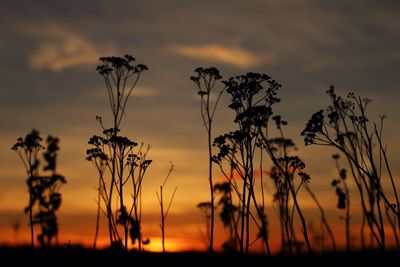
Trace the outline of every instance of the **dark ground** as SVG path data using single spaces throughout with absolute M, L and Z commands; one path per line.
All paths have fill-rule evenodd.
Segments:
M 28 267 L 39 266 L 69 266 L 73 267 L 80 266 L 184 266 L 202 266 L 206 267 L 217 266 L 268 266 L 272 267 L 289 266 L 307 267 L 314 266 L 327 266 L 344 267 L 350 266 L 359 267 L 370 266 L 381 267 L 390 265 L 397 266 L 400 260 L 400 251 L 390 251 L 385 253 L 377 251 L 370 251 L 346 253 L 331 253 L 312 255 L 299 255 L 295 256 L 283 255 L 278 255 L 271 257 L 256 255 L 250 255 L 246 256 L 234 254 L 224 254 L 218 253 L 214 254 L 194 252 L 166 253 L 167 254 L 145 252 L 141 253 L 133 252 L 124 253 L 108 250 L 94 250 L 77 247 L 42 249 L 19 248 L 7 247 L 0 247 L 0 266 L 24 266 Z

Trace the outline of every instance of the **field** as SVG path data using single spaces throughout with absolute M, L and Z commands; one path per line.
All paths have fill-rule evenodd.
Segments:
M 56 248 L 38 249 L 32 250 L 26 247 L 15 248 L 13 247 L 2 247 L 0 250 L 0 256 L 3 262 L 7 262 L 7 266 L 74 266 L 78 265 L 101 266 L 135 265 L 139 264 L 143 264 L 147 266 L 155 266 L 155 264 L 169 266 L 183 265 L 187 266 L 191 264 L 196 266 L 207 265 L 237 265 L 248 266 L 255 265 L 272 267 L 277 266 L 336 266 L 352 264 L 370 266 L 375 263 L 379 263 L 379 265 L 385 265 L 397 262 L 400 255 L 400 251 L 390 251 L 384 252 L 374 251 L 370 251 L 346 253 L 329 253 L 313 255 L 277 255 L 270 257 L 259 255 L 251 255 L 227 254 L 215 253 L 215 254 L 196 252 L 158 253 L 143 252 L 139 253 L 133 251 L 126 253 L 107 250 L 93 250 L 80 247 Z

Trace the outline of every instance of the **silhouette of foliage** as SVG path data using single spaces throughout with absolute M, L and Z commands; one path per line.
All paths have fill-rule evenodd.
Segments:
M 162 185 L 160 185 L 160 193 L 156 192 L 157 198 L 160 205 L 161 217 L 161 221 L 160 226 L 162 234 L 162 250 L 164 254 L 165 252 L 165 221 L 168 215 L 170 207 L 171 207 L 175 194 L 177 190 L 177 187 L 175 187 L 168 204 L 166 210 L 164 210 L 164 199 L 163 190 L 173 170 L 174 166 L 171 162 L 171 165 L 168 173 L 164 180 Z
M 203 214 L 205 218 L 206 224 L 206 234 L 202 236 L 204 241 L 208 248 L 210 241 L 210 235 L 207 234 L 210 232 L 210 228 L 211 208 L 211 203 L 209 202 L 201 202 L 197 204 L 197 206 Z
M 229 182 L 225 182 L 223 183 L 218 183 L 214 185 L 214 191 L 221 194 L 221 195 L 217 205 L 221 206 L 221 210 L 219 215 L 224 227 L 228 229 L 229 236 L 227 241 L 223 243 L 223 251 L 236 251 L 237 247 L 237 233 L 236 231 L 237 227 L 237 223 L 235 219 L 238 211 L 238 207 L 232 203 L 232 190 L 231 186 Z
M 337 208 L 340 209 L 345 210 L 345 218 L 346 240 L 346 249 L 349 253 L 350 249 L 350 192 L 348 187 L 346 177 L 347 179 L 347 170 L 343 168 L 341 169 L 339 165 L 339 161 L 340 155 L 338 154 L 334 154 L 333 157 L 339 176 L 337 179 L 332 179 L 331 185 L 335 188 L 335 192 L 338 198 Z
M 208 181 L 209 179 L 210 199 L 211 206 L 209 239 L 210 241 L 209 248 L 210 252 L 213 252 L 214 228 L 214 209 L 215 205 L 214 203 L 215 195 L 213 185 L 213 170 L 212 165 L 213 163 L 212 158 L 213 154 L 212 149 L 212 125 L 216 109 L 218 105 L 220 99 L 224 91 L 224 88 L 219 91 L 216 100 L 213 105 L 211 97 L 214 91 L 215 83 L 222 78 L 218 69 L 214 67 L 204 68 L 200 67 L 195 69 L 197 76 L 191 76 L 191 80 L 195 83 L 198 88 L 198 94 L 200 97 L 200 109 L 203 123 L 207 131 L 208 142 L 209 170 L 209 174 Z
M 297 240 L 294 231 L 294 217 L 295 213 L 299 216 L 304 242 L 309 252 L 313 252 L 308 236 L 306 222 L 297 199 L 297 195 L 301 187 L 310 181 L 310 176 L 304 172 L 305 164 L 298 156 L 292 156 L 287 152 L 295 146 L 291 139 L 285 138 L 282 127 L 288 124 L 278 115 L 273 115 L 272 106 L 280 101 L 276 92 L 282 86 L 268 75 L 250 72 L 244 75 L 233 77 L 223 82 L 226 87 L 226 91 L 231 97 L 229 108 L 233 110 L 235 114 L 234 122 L 239 126 L 237 130 L 218 136 L 214 141 L 213 145 L 219 149 L 218 153 L 213 156 L 213 161 L 219 165 L 222 172 L 240 201 L 239 210 L 240 217 L 239 234 L 239 252 L 248 254 L 250 217 L 259 229 L 257 239 L 261 238 L 265 245 L 266 251 L 270 254 L 268 235 L 268 219 L 265 209 L 264 191 L 262 178 L 263 154 L 267 155 L 272 162 L 271 173 L 276 189 L 275 198 L 280 208 L 280 213 L 282 236 L 282 248 L 288 248 L 291 253 L 293 248 L 298 248 L 302 243 Z M 256 150 L 260 150 L 260 174 L 261 202 L 258 201 L 255 192 L 255 159 Z M 226 173 L 224 164 L 229 164 L 240 178 L 242 183 L 242 188 L 238 188 L 238 182 Z M 269 123 L 272 119 L 280 136 L 275 138 L 269 138 Z M 251 210 L 253 204 L 258 218 L 254 217 Z M 327 223 L 324 216 L 323 218 L 327 227 Z M 293 207 L 289 207 L 289 203 L 293 204 Z M 318 207 L 322 212 L 322 206 Z
M 27 134 L 25 138 L 19 137 L 16 142 L 11 149 L 15 151 L 21 159 L 24 165 L 28 177 L 27 181 L 29 192 L 29 204 L 25 211 L 29 213 L 29 219 L 31 238 L 31 247 L 34 247 L 34 235 L 33 210 L 34 194 L 32 184 L 33 180 L 38 174 L 38 168 L 39 164 L 38 155 L 39 151 L 43 149 L 43 147 L 41 144 L 42 139 L 39 135 L 39 133 L 36 129 Z
M 268 132 L 266 128 L 264 132 L 260 126 L 260 139 L 259 144 L 260 148 L 264 149 L 274 164 L 271 168 L 270 175 L 274 183 L 276 189 L 274 199 L 278 205 L 280 217 L 281 233 L 281 245 L 284 252 L 293 253 L 293 249 L 299 251 L 303 243 L 297 240 L 296 234 L 294 230 L 295 212 L 296 211 L 300 219 L 305 244 L 309 252 L 313 252 L 311 246 L 308 236 L 307 226 L 304 216 L 297 199 L 298 192 L 304 185 L 309 193 L 311 192 L 310 188 L 306 185 L 310 182 L 311 178 L 305 171 L 305 163 L 297 156 L 290 156 L 290 150 L 297 150 L 293 141 L 285 137 L 283 130 L 283 126 L 287 126 L 287 122 L 278 115 L 271 117 L 279 133 L 279 137 L 272 138 L 268 138 Z M 319 206 L 321 212 L 323 207 Z M 324 224 L 327 225 L 326 221 L 323 220 Z
M 372 99 L 363 98 L 352 93 L 348 94 L 346 99 L 336 94 L 335 89 L 332 85 L 327 92 L 331 103 L 326 110 L 321 110 L 313 114 L 302 133 L 306 145 L 321 145 L 334 147 L 343 155 L 348 162 L 353 180 L 357 188 L 361 202 L 361 209 L 364 219 L 367 223 L 371 235 L 379 248 L 384 250 L 386 246 L 386 240 L 384 210 L 386 213 L 386 220 L 392 228 L 393 234 L 399 246 L 397 235 L 400 228 L 400 207 L 397 191 L 387 158 L 386 149 L 382 142 L 383 122 L 386 116 L 381 116 L 380 124 L 373 123 L 373 128 L 365 112 Z M 389 178 L 388 183 L 395 199 L 391 200 L 382 185 L 385 177 Z M 346 208 L 345 199 L 347 194 L 340 189 L 336 189 L 339 197 L 339 206 Z M 362 226 L 362 240 L 364 235 L 364 222 Z M 383 175 L 386 168 L 387 176 Z
M 117 129 L 121 123 L 128 100 L 140 78 L 142 72 L 148 70 L 147 66 L 143 64 L 134 65 L 135 58 L 129 55 L 125 55 L 124 57 L 117 57 L 113 56 L 109 57 L 102 57 L 99 59 L 102 64 L 98 65 L 97 68 L 98 73 L 103 77 L 106 85 L 110 105 L 114 119 L 114 128 Z
M 41 145 L 42 139 L 37 130 L 33 130 L 23 138 L 18 138 L 12 149 L 16 151 L 19 156 L 22 160 L 28 175 L 27 183 L 29 190 L 29 204 L 25 211 L 29 214 L 31 233 L 31 246 L 34 247 L 34 225 L 37 224 L 41 226 L 41 233 L 37 236 L 40 246 L 50 246 L 54 237 L 57 244 L 58 226 L 56 211 L 61 207 L 62 198 L 59 190 L 62 185 L 66 183 L 66 178 L 56 172 L 57 155 L 59 139 L 49 135 L 47 139 L 47 148 L 43 155 L 46 164 L 43 168 L 43 171 L 50 171 L 51 175 L 39 175 L 39 169 L 40 161 L 38 157 L 39 152 L 45 148 Z M 37 211 L 34 215 L 33 210 L 37 206 Z
M 140 240 L 141 234 L 140 223 L 139 221 L 132 218 L 131 217 L 130 226 L 130 231 L 129 229 L 130 237 L 133 245 L 138 240 Z
M 141 229 L 141 194 L 142 183 L 149 166 L 153 162 L 146 157 L 150 147 L 144 148 L 143 143 L 141 145 L 125 136 L 120 135 L 120 125 L 125 114 L 127 103 L 143 71 L 148 70 L 147 66 L 140 64 L 134 65 L 135 59 L 128 54 L 123 57 L 104 57 L 100 58 L 101 63 L 97 68 L 98 73 L 104 78 L 113 119 L 113 127 L 109 128 L 104 127 L 102 118 L 98 115 L 96 118 L 103 131 L 101 135 L 93 135 L 88 142 L 90 146 L 86 152 L 86 159 L 93 163 L 99 174 L 98 195 L 97 203 L 98 207 L 96 222 L 96 230 L 94 244 L 95 248 L 99 229 L 101 211 L 107 219 L 110 245 L 115 248 L 121 248 L 126 251 L 128 250 L 128 239 L 138 244 L 138 250 L 141 251 L 142 240 Z M 126 207 L 126 194 L 133 199 L 130 209 Z M 118 225 L 122 227 L 122 236 L 118 229 Z M 106 208 L 101 208 L 103 202 Z M 113 204 L 118 201 L 117 207 Z
M 233 110 L 235 114 L 234 121 L 238 127 L 238 129 L 215 138 L 213 145 L 219 149 L 219 152 L 213 156 L 213 161 L 219 165 L 221 170 L 232 186 L 237 196 L 240 200 L 240 217 L 239 252 L 247 254 L 250 243 L 250 219 L 251 217 L 259 228 L 268 253 L 270 253 L 265 215 L 257 203 L 256 197 L 254 191 L 254 156 L 256 147 L 259 142 L 259 131 L 260 127 L 266 127 L 272 114 L 272 105 L 280 101 L 276 96 L 278 88 L 282 86 L 279 84 L 268 75 L 250 72 L 246 74 L 230 78 L 222 83 L 224 83 L 231 102 L 229 108 Z M 242 186 L 241 190 L 224 171 L 224 162 L 235 168 L 235 172 L 239 175 L 242 181 Z M 258 224 L 251 213 L 251 203 L 254 204 L 261 225 Z M 265 82 L 268 86 L 263 86 Z

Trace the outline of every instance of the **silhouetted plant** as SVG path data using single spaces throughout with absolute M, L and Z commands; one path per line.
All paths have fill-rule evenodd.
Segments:
M 38 154 L 43 147 L 41 144 L 42 139 L 39 135 L 39 132 L 35 130 L 32 130 L 31 133 L 27 134 L 25 138 L 21 137 L 17 139 L 17 143 L 11 149 L 15 150 L 23 162 L 28 177 L 27 179 L 27 183 L 29 191 L 29 202 L 28 206 L 25 211 L 29 212 L 29 221 L 31 237 L 31 247 L 34 247 L 34 232 L 33 213 L 32 208 L 33 210 L 34 194 L 32 184 L 35 177 L 38 176 L 38 169 L 39 165 Z
M 327 220 L 327 218 L 324 210 L 320 202 L 313 191 L 311 189 L 308 184 L 309 183 L 304 183 L 304 186 L 306 190 L 309 194 L 317 206 L 318 209 L 320 213 L 321 219 L 322 230 L 321 239 L 321 246 L 323 251 L 323 243 L 325 238 L 322 233 L 326 230 L 329 236 L 331 242 L 332 248 L 332 249 L 335 253 L 336 249 L 336 243 L 335 238 L 333 234 L 333 232 Z
M 266 215 L 263 209 L 258 205 L 254 191 L 255 179 L 254 173 L 255 169 L 254 163 L 254 159 L 256 148 L 259 144 L 259 127 L 266 127 L 269 119 L 272 114 L 272 105 L 280 101 L 276 96 L 277 91 L 280 86 L 277 82 L 271 79 L 268 75 L 255 73 L 248 73 L 245 75 L 237 76 L 223 82 L 227 88 L 226 91 L 231 97 L 231 104 L 228 106 L 236 113 L 234 122 L 238 125 L 238 130 L 215 138 L 214 145 L 219 149 L 219 153 L 212 158 L 219 165 L 221 170 L 230 183 L 241 202 L 239 248 L 240 253 L 248 253 L 250 233 L 249 234 L 251 216 L 259 229 L 269 255 L 270 254 L 269 243 L 267 233 L 267 224 Z M 239 175 L 242 181 L 242 189 L 238 188 L 236 184 L 230 178 L 224 170 L 224 162 L 235 168 L 235 172 Z M 251 213 L 251 203 L 254 204 L 260 226 Z M 264 87 L 263 83 L 267 83 L 268 87 Z
M 295 213 L 299 217 L 301 224 L 301 229 L 308 252 L 313 252 L 308 236 L 306 222 L 297 199 L 298 192 L 302 186 L 310 181 L 310 176 L 304 172 L 305 163 L 298 156 L 289 156 L 288 152 L 295 144 L 284 136 L 282 127 L 288 123 L 279 116 L 273 116 L 272 106 L 281 101 L 277 96 L 277 91 L 282 86 L 266 74 L 249 73 L 231 78 L 224 82 L 227 92 L 231 97 L 231 102 L 229 106 L 235 113 L 235 122 L 239 129 L 216 138 L 213 145 L 219 148 L 219 153 L 212 158 L 219 165 L 222 172 L 227 179 L 240 201 L 240 221 L 239 252 L 248 254 L 249 242 L 249 219 L 252 218 L 259 230 L 258 238 L 262 238 L 268 254 L 270 254 L 268 235 L 268 222 L 264 202 L 264 192 L 262 179 L 263 167 L 263 152 L 272 160 L 271 176 L 274 180 L 276 188 L 275 198 L 279 205 L 282 231 L 282 248 L 288 248 L 291 253 L 293 249 L 298 249 L 301 244 L 296 238 L 294 229 Z M 260 178 L 262 203 L 258 201 L 255 192 L 255 159 L 256 149 L 260 149 Z M 225 171 L 224 162 L 233 167 L 236 174 L 241 178 L 242 188 L 240 189 L 237 184 Z M 269 122 L 272 117 L 279 132 L 279 138 L 269 138 Z M 252 203 L 257 213 L 257 220 L 251 213 Z M 319 206 L 321 212 L 323 207 Z M 326 221 L 326 225 L 330 229 Z
M 106 85 L 109 101 L 109 102 L 113 117 L 113 128 L 118 129 L 123 117 L 129 97 L 130 97 L 140 77 L 142 72 L 148 70 L 148 66 L 141 64 L 134 65 L 135 58 L 129 55 L 125 55 L 124 57 L 101 57 L 99 60 L 103 63 L 97 67 L 98 73 L 103 77 Z
M 216 81 L 221 79 L 222 77 L 219 72 L 219 70 L 214 67 L 206 68 L 200 68 L 195 69 L 197 76 L 192 76 L 191 79 L 197 86 L 199 90 L 198 93 L 201 99 L 200 104 L 200 109 L 203 122 L 207 132 L 208 142 L 209 170 L 209 174 L 208 181 L 209 179 L 210 199 L 211 206 L 210 227 L 210 239 L 209 237 L 210 243 L 209 248 L 210 252 L 213 252 L 214 228 L 214 210 L 215 206 L 214 203 L 215 195 L 213 186 L 212 157 L 213 156 L 212 149 L 212 125 L 216 109 L 221 96 L 225 89 L 220 90 L 213 105 L 211 97 L 215 86 Z
M 87 160 L 93 162 L 99 174 L 98 203 L 98 210 L 96 230 L 94 245 L 96 245 L 99 223 L 99 213 L 103 211 L 108 221 L 109 238 L 111 246 L 127 250 L 129 236 L 133 244 L 138 243 L 138 250 L 141 251 L 142 240 L 140 228 L 141 218 L 141 193 L 142 183 L 147 170 L 152 161 L 146 158 L 150 147 L 144 149 L 143 144 L 139 145 L 128 138 L 120 135 L 120 125 L 124 116 L 127 103 L 143 71 L 147 70 L 147 66 L 140 64 L 134 65 L 135 58 L 127 54 L 123 57 L 103 57 L 99 60 L 103 63 L 97 67 L 97 71 L 104 79 L 108 95 L 109 102 L 113 117 L 113 128 L 105 128 L 101 116 L 95 116 L 103 131 L 102 136 L 94 135 L 88 142 L 91 147 L 87 151 Z M 127 210 L 125 196 L 128 190 L 132 199 L 132 206 Z M 118 230 L 118 225 L 122 226 L 123 232 L 122 238 Z M 117 209 L 111 206 L 118 200 Z M 127 189 L 128 181 L 131 185 L 131 189 Z M 101 208 L 101 201 L 105 206 L 105 210 Z
M 175 195 L 177 188 L 176 186 L 167 205 L 167 207 L 165 211 L 164 208 L 164 203 L 163 190 L 172 172 L 174 167 L 171 162 L 171 166 L 167 175 L 165 179 L 164 180 L 162 185 L 160 185 L 160 193 L 156 192 L 157 197 L 160 205 L 161 215 L 161 221 L 160 226 L 162 234 L 162 245 L 163 253 L 165 253 L 165 221 L 167 217 Z
M 204 234 L 200 230 L 200 234 L 202 234 L 202 236 L 203 240 L 208 248 L 209 248 L 210 240 L 210 235 L 207 233 L 210 233 L 210 226 L 211 210 L 211 206 L 210 202 L 201 202 L 197 204 L 197 206 L 203 214 L 205 218 L 206 224 L 206 234 Z
M 97 188 L 98 192 L 97 201 L 97 210 L 96 221 L 95 236 L 93 246 L 96 250 L 97 238 L 99 233 L 100 217 L 100 213 L 102 212 L 108 217 L 108 209 L 106 213 L 106 211 L 102 210 L 101 205 L 103 198 L 105 198 L 104 203 L 107 203 L 108 195 L 107 193 L 103 191 L 103 188 L 106 188 L 106 184 L 105 180 L 104 173 L 107 167 L 108 157 L 105 153 L 103 153 L 101 148 L 103 145 L 102 137 L 96 136 L 92 137 L 92 138 L 96 148 L 87 151 L 88 156 L 90 153 L 91 157 L 87 156 L 87 159 L 92 161 L 96 168 L 98 172 L 99 176 L 99 183 Z
M 235 219 L 236 215 L 238 212 L 238 207 L 233 204 L 232 195 L 232 190 L 231 186 L 229 182 L 222 183 L 218 183 L 214 185 L 214 191 L 221 194 L 220 198 L 217 204 L 221 207 L 220 218 L 224 227 L 228 230 L 228 240 L 223 243 L 223 251 L 229 251 L 233 252 L 237 250 L 237 235 L 238 237 L 237 228 L 237 223 Z
M 41 246 L 50 246 L 54 237 L 58 244 L 58 225 L 56 213 L 61 204 L 61 193 L 59 193 L 60 188 L 66 181 L 65 177 L 56 172 L 57 155 L 59 139 L 51 136 L 47 137 L 47 149 L 43 154 L 46 164 L 43 168 L 43 171 L 50 171 L 51 175 L 39 175 L 39 166 L 40 162 L 38 158 L 39 151 L 45 148 L 41 144 L 42 139 L 37 130 L 33 130 L 23 138 L 18 138 L 12 149 L 15 150 L 22 160 L 28 175 L 27 185 L 28 183 L 30 201 L 28 206 L 25 210 L 29 215 L 31 234 L 31 246 L 34 247 L 34 225 L 39 224 L 41 228 L 41 232 L 37 237 Z M 37 209 L 36 215 L 32 212 L 36 205 Z
M 326 110 L 321 110 L 313 114 L 302 133 L 306 145 L 312 144 L 330 146 L 335 148 L 343 154 L 348 162 L 352 176 L 358 190 L 361 202 L 361 207 L 362 213 L 366 220 L 372 237 L 381 249 L 385 249 L 386 241 L 384 214 L 385 210 L 390 210 L 390 214 L 386 212 L 387 222 L 391 225 L 396 241 L 400 225 L 399 214 L 400 208 L 397 191 L 387 158 L 386 149 L 382 142 L 383 124 L 385 116 L 381 116 L 380 125 L 374 123 L 372 130 L 369 124 L 369 120 L 366 115 L 366 109 L 371 100 L 360 96 L 356 96 L 352 93 L 348 94 L 347 99 L 344 99 L 336 94 L 333 85 L 327 92 L 330 98 L 330 104 Z M 389 184 L 394 196 L 394 201 L 392 201 L 384 190 L 382 184 L 386 176 L 389 180 Z M 387 176 L 383 175 L 386 168 Z M 396 230 L 395 224 L 399 225 Z
M 268 134 L 269 132 L 266 126 L 264 130 L 259 125 L 260 140 L 259 146 L 263 148 L 271 159 L 273 163 L 270 174 L 274 182 L 276 190 L 274 197 L 279 207 L 282 243 L 282 248 L 292 253 L 294 249 L 298 249 L 299 243 L 296 237 L 294 229 L 294 216 L 296 211 L 300 219 L 304 241 L 309 252 L 313 251 L 309 240 L 306 222 L 297 198 L 298 193 L 302 186 L 310 182 L 311 177 L 304 172 L 305 164 L 298 156 L 290 156 L 290 150 L 296 149 L 293 141 L 285 137 L 282 127 L 288 124 L 286 121 L 282 120 L 281 116 L 277 115 L 272 117 L 280 136 L 273 138 L 269 138 Z M 283 226 L 284 231 L 281 230 Z
M 40 206 L 40 210 L 35 217 L 37 221 L 41 226 L 43 232 L 37 237 L 42 246 L 51 244 L 52 237 L 56 239 L 56 244 L 58 244 L 58 225 L 56 213 L 60 206 L 62 201 L 61 194 L 59 191 L 60 188 L 66 181 L 65 177 L 57 173 L 56 169 L 57 155 L 59 139 L 55 137 L 49 136 L 46 141 L 47 145 L 46 150 L 43 154 L 46 164 L 43 169 L 45 171 L 50 171 L 52 175 L 40 177 L 42 183 L 37 187 L 38 199 Z
M 335 161 L 335 165 L 339 175 L 338 179 L 332 179 L 331 185 L 335 188 L 335 192 L 338 198 L 337 208 L 340 209 L 345 210 L 345 221 L 346 251 L 349 252 L 351 247 L 350 242 L 350 194 L 346 179 L 347 177 L 347 169 L 341 169 L 339 163 L 339 154 L 333 154 L 333 158 Z

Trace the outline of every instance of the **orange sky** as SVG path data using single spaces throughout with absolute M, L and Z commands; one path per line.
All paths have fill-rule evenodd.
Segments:
M 331 156 L 334 151 L 321 147 L 305 147 L 300 134 L 312 113 L 327 106 L 328 98 L 324 92 L 334 83 L 339 93 L 345 95 L 349 90 L 373 99 L 370 109 L 371 120 L 377 120 L 380 113 L 387 114 L 384 136 L 397 184 L 400 171 L 400 146 L 398 140 L 400 109 L 399 109 L 400 23 L 398 19 L 399 3 L 378 3 L 371 1 L 356 3 L 341 2 L 332 4 L 314 0 L 288 1 L 283 2 L 258 0 L 244 1 L 163 1 L 151 0 L 138 4 L 134 1 L 122 1 L 118 8 L 107 1 L 57 1 L 43 0 L 39 6 L 35 2 L 3 1 L 0 10 L 0 48 L 3 52 L 0 68 L 0 182 L 0 243 L 28 242 L 27 217 L 22 212 L 28 201 L 25 173 L 21 162 L 11 147 L 18 137 L 26 135 L 34 127 L 44 136 L 51 134 L 60 138 L 58 171 L 67 177 L 67 184 L 61 188 L 63 202 L 59 211 L 60 243 L 69 242 L 90 246 L 93 242 L 96 207 L 97 172 L 85 158 L 88 138 L 101 131 L 94 117 L 100 114 L 108 125 L 111 121 L 104 82 L 95 70 L 99 56 L 132 54 L 138 62 L 148 65 L 149 71 L 143 74 L 128 106 L 121 132 L 136 141 L 152 145 L 149 156 L 153 161 L 143 185 L 143 235 L 151 239 L 149 250 L 160 250 L 159 208 L 156 193 L 172 162 L 175 167 L 165 191 L 169 195 L 177 185 L 178 189 L 167 222 L 167 250 L 206 249 L 200 233 L 205 229 L 204 218 L 196 206 L 200 202 L 208 200 L 206 132 L 201 122 L 199 98 L 194 84 L 189 79 L 196 67 L 217 66 L 225 78 L 251 71 L 269 74 L 284 86 L 278 94 L 283 101 L 276 105 L 275 112 L 289 122 L 285 133 L 296 142 L 299 149 L 296 153 L 304 160 L 312 179 L 310 184 L 326 210 L 338 241 L 343 242 L 343 222 L 341 212 L 336 209 L 336 195 L 329 182 L 337 176 Z M 216 114 L 214 136 L 233 130 L 233 114 L 227 107 L 230 99 L 223 97 Z M 267 211 L 270 221 L 271 242 L 275 251 L 279 248 L 279 229 L 271 199 L 272 184 L 266 177 Z M 309 197 L 303 196 L 300 201 L 309 216 L 306 221 L 318 223 L 318 213 Z M 225 237 L 219 221 L 215 247 L 220 247 Z M 356 225 L 359 208 L 355 199 L 352 205 Z M 22 225 L 17 238 L 12 226 L 18 220 Z M 107 231 L 102 229 L 100 243 L 107 244 Z M 354 234 L 357 240 L 358 227 L 353 224 Z M 352 195 L 357 193 L 351 184 Z M 216 167 L 216 177 L 221 177 Z

